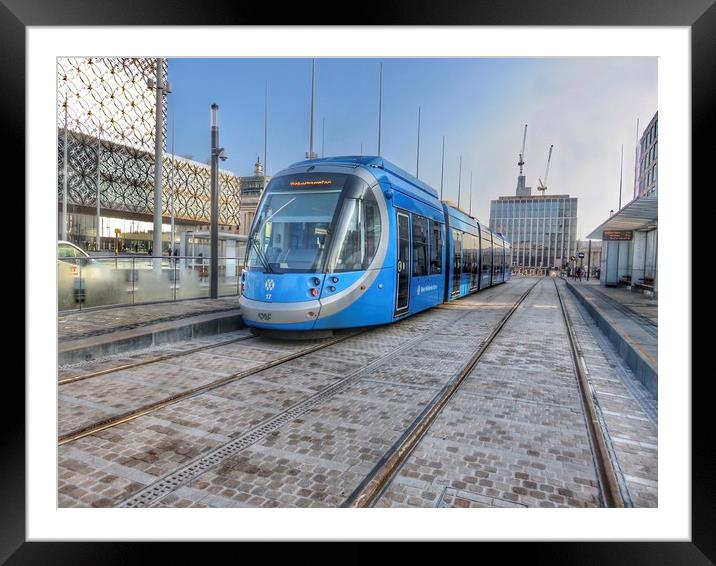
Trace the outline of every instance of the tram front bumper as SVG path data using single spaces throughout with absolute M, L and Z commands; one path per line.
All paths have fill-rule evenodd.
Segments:
M 267 302 L 253 300 L 241 295 L 239 302 L 242 319 L 250 326 L 257 326 L 267 328 L 279 328 L 283 325 L 288 325 L 292 328 L 296 328 L 299 323 L 301 328 L 311 328 L 319 316 L 321 307 L 320 301 L 314 300 L 295 302 Z

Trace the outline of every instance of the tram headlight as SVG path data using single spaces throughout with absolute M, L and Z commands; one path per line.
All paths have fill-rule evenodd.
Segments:
M 310 291 L 311 296 L 316 297 L 319 295 L 319 290 L 316 288 L 311 288 Z
M 313 277 L 312 279 L 312 283 L 317 287 L 320 285 L 321 281 L 318 277 Z

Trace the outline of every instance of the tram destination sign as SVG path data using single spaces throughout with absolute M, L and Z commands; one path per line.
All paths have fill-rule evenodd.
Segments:
M 602 240 L 615 241 L 613 240 L 631 241 L 633 238 L 633 231 L 627 230 L 604 230 L 602 236 Z

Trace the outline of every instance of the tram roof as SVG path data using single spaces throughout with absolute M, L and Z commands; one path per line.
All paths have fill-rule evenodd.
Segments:
M 419 188 L 434 197 L 438 197 L 437 191 L 432 187 L 406 171 L 381 156 L 354 156 L 336 156 L 316 159 L 304 160 L 293 164 L 289 167 L 297 167 L 310 165 L 327 164 L 345 164 L 362 166 L 379 168 L 404 180 Z

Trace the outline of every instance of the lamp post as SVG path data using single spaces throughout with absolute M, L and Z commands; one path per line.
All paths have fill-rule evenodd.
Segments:
M 218 180 L 219 172 L 219 158 L 224 162 L 227 158 L 223 148 L 218 147 L 219 139 L 219 134 L 217 117 L 219 106 L 214 102 L 211 106 L 211 205 L 210 228 L 210 297 L 214 299 L 218 297 L 218 216 L 219 184 Z

